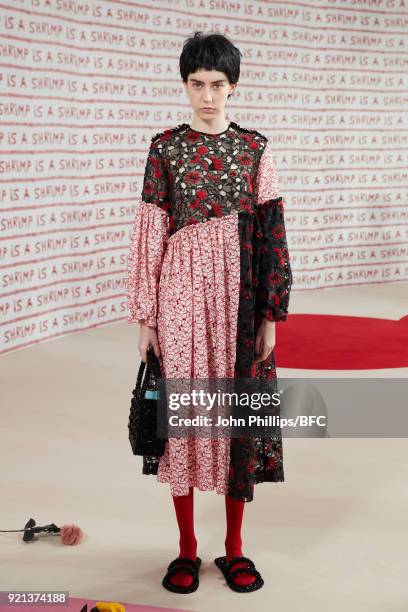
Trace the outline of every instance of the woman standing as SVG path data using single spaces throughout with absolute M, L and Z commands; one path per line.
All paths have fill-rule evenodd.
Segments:
M 240 71 L 241 52 L 223 35 L 197 33 L 185 41 L 180 58 L 180 72 L 193 112 L 192 124 L 185 123 L 153 136 L 146 163 L 141 203 L 137 210 L 130 246 L 126 283 L 129 311 L 128 323 L 140 323 L 139 353 L 144 362 L 149 344 L 160 359 L 164 379 L 235 378 L 242 377 L 276 381 L 274 353 L 275 322 L 286 320 L 292 279 L 284 225 L 284 203 L 279 191 L 272 151 L 267 138 L 258 131 L 244 128 L 225 118 L 226 101 L 236 89 Z M 283 481 L 282 439 L 279 430 L 278 435 L 264 438 L 168 438 L 163 457 L 143 457 L 143 473 L 157 474 L 157 480 L 169 484 L 180 532 L 180 554 L 169 566 L 162 585 L 173 592 L 188 593 L 197 589 L 201 560 L 197 555 L 197 543 L 194 531 L 193 504 L 194 486 L 203 491 L 214 490 L 225 497 L 227 527 L 224 556 L 214 559 L 231 589 L 238 591 L 254 591 L 264 584 L 253 562 L 242 551 L 241 528 L 245 502 L 253 501 L 254 483 Z

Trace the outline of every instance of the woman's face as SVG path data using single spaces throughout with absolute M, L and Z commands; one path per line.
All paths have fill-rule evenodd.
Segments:
M 206 120 L 213 119 L 224 116 L 224 111 L 228 96 L 235 90 L 237 84 L 230 84 L 226 74 L 215 70 L 199 70 L 194 73 L 189 73 L 187 83 L 184 83 L 189 100 L 194 111 L 201 119 Z

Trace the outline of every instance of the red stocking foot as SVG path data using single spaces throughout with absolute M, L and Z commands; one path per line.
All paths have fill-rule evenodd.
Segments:
M 245 586 L 251 584 L 255 582 L 256 578 L 253 574 L 247 573 L 242 572 L 234 576 L 233 580 L 237 585 L 241 585 Z M 233 548 L 229 546 L 227 540 L 226 543 L 227 552 L 226 554 L 227 562 L 229 562 L 235 557 L 243 557 L 243 553 L 241 549 L 236 546 Z M 242 561 L 233 564 L 230 568 L 231 572 L 239 568 L 249 567 L 249 563 Z
M 226 556 L 214 558 L 214 562 L 223 574 L 227 584 L 233 591 L 240 592 L 252 592 L 261 588 L 264 583 L 263 579 L 252 560 L 242 555 L 239 555 L 228 560 Z
M 242 572 L 240 574 L 233 576 L 233 580 L 235 584 L 245 586 L 254 583 L 257 578 L 252 574 Z M 231 572 L 239 568 L 249 567 L 249 564 L 245 562 L 236 562 L 231 567 Z M 228 558 L 227 556 L 227 561 L 230 561 L 232 557 Z
M 172 575 L 169 579 L 171 583 L 177 586 L 189 587 L 193 581 L 193 576 L 189 573 L 180 568 L 176 573 Z M 185 559 L 184 555 L 179 555 L 178 559 Z M 192 561 L 196 562 L 197 557 L 191 558 Z
M 162 585 L 168 590 L 177 593 L 190 593 L 196 591 L 199 585 L 199 571 L 201 564 L 201 560 L 198 556 L 194 559 L 179 556 L 170 563 L 167 569 L 167 572 L 162 581 Z

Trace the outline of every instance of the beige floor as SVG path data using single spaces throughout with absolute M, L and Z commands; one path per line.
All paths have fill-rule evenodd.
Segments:
M 244 553 L 254 559 L 265 580 L 264 588 L 253 594 L 235 594 L 227 588 L 211 560 L 223 552 L 224 526 L 224 499 L 213 492 L 196 492 L 196 528 L 203 565 L 200 587 L 195 594 L 185 596 L 168 593 L 159 585 L 166 564 L 177 555 L 178 534 L 168 487 L 141 473 L 141 458 L 132 456 L 127 437 L 129 399 L 138 367 L 137 327 L 122 323 L 76 334 L 4 356 L 1 360 L 1 429 L 2 445 L 1 496 L 1 529 L 21 528 L 31 516 L 39 524 L 76 522 L 86 533 L 86 540 L 78 547 L 61 546 L 57 538 L 41 536 L 41 541 L 25 545 L 20 534 L 0 534 L 0 589 L 70 590 L 71 596 L 163 606 L 201 611 L 212 610 L 268 610 L 314 612 L 400 612 L 408 610 L 406 510 L 408 503 L 406 439 L 284 439 L 285 483 L 258 485 L 254 502 L 246 505 L 244 529 Z M 340 313 L 398 318 L 406 314 L 408 283 L 292 293 L 291 312 Z M 358 372 L 359 376 L 408 377 L 407 369 Z M 316 376 L 319 372 L 278 370 L 282 376 Z M 345 372 L 329 372 L 330 376 L 345 376 Z

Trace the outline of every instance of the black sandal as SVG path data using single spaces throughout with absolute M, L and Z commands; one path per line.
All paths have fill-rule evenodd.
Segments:
M 168 565 L 167 572 L 162 581 L 163 587 L 172 592 L 176 593 L 187 594 L 196 591 L 199 585 L 199 571 L 201 564 L 201 560 L 198 556 L 195 561 L 185 557 L 179 557 L 175 559 Z M 193 579 L 192 583 L 188 586 L 175 585 L 170 580 L 171 576 L 182 570 L 191 575 Z
M 225 579 L 227 584 L 233 591 L 240 592 L 250 592 L 258 590 L 264 585 L 264 581 L 252 560 L 247 557 L 241 556 L 234 557 L 228 563 L 225 555 L 214 559 L 214 562 L 221 571 Z M 240 585 L 235 582 L 234 577 L 240 574 L 250 574 L 254 575 L 256 579 L 253 583 L 246 585 Z M 232 566 L 238 562 L 244 562 L 248 564 L 248 567 L 241 567 L 231 571 Z

